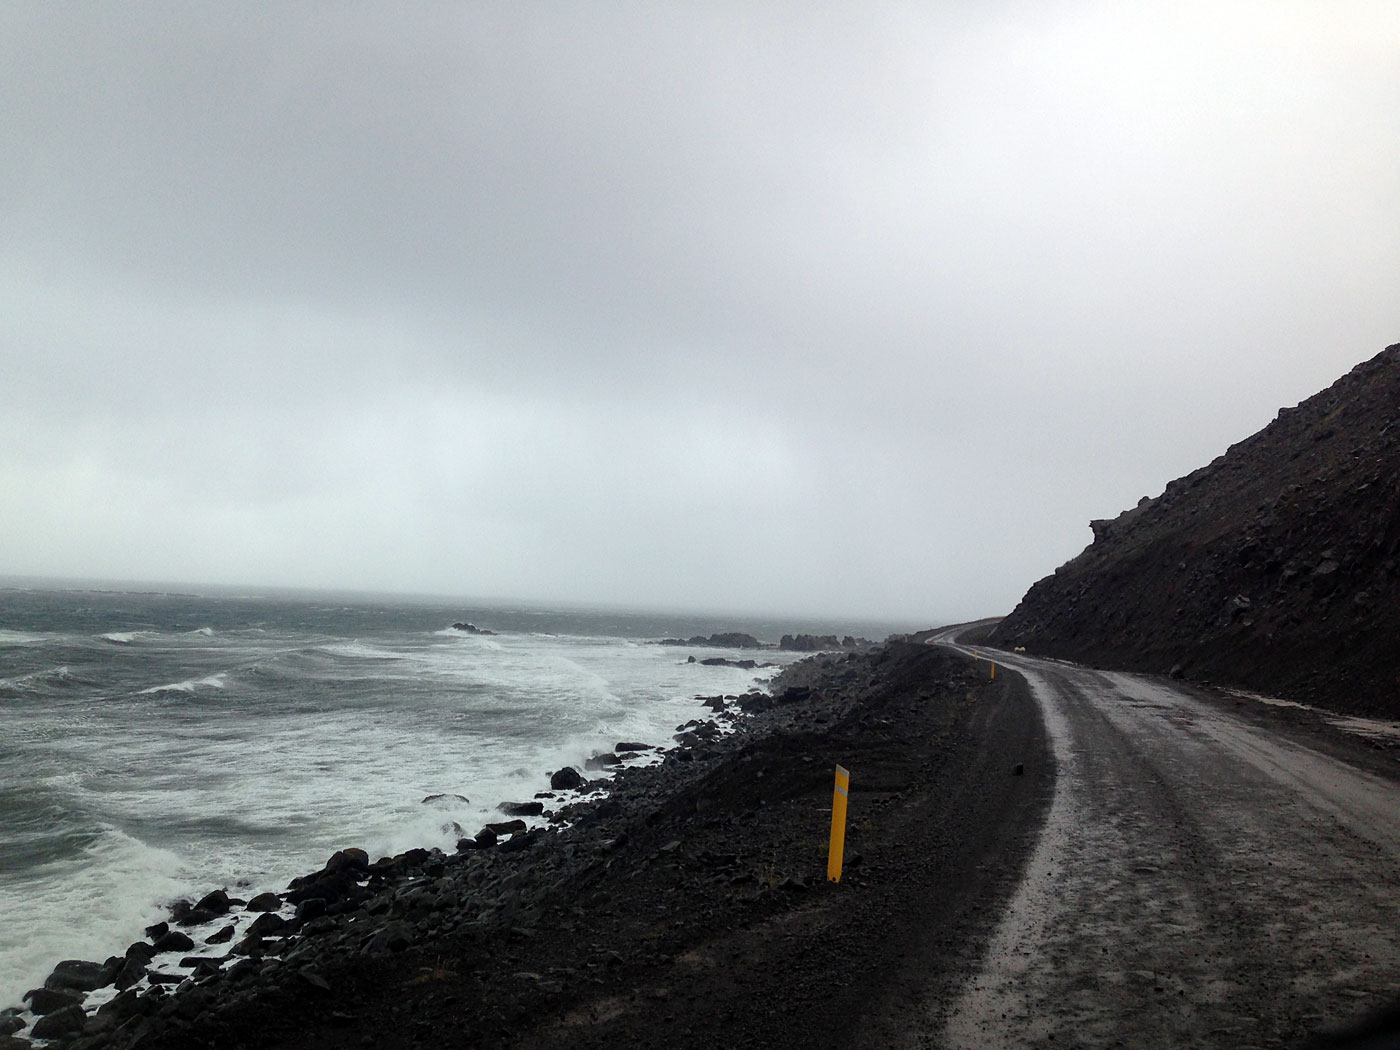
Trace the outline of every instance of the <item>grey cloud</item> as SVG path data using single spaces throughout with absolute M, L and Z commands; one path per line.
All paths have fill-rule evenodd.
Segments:
M 0 349 L 7 380 L 0 480 L 27 517 L 2 538 L 20 571 L 190 576 L 634 600 L 967 614 L 1001 607 L 1088 539 L 1084 524 L 1159 489 L 1396 338 L 1400 136 L 1393 11 L 1360 4 L 1163 9 L 1151 4 L 785 6 L 721 5 L 343 5 L 12 5 L 0 11 L 0 169 Z

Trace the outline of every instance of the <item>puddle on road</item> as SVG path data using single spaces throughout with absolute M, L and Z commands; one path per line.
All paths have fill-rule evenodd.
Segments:
M 1230 695 L 1276 707 L 1289 708 L 1315 712 L 1330 725 L 1343 731 L 1371 740 L 1400 740 L 1400 721 L 1395 721 L 1357 716 L 1336 715 L 1322 709 L 1298 702 L 1235 689 L 1227 690 Z
M 1334 726 L 1348 732 L 1375 740 L 1400 740 L 1400 722 L 1396 722 L 1355 716 L 1325 716 L 1327 721 Z
M 1309 705 L 1293 701 L 1235 689 L 1226 689 L 1227 694 L 1241 698 L 1251 700 L 1271 706 L 1297 709 L 1310 711 L 1314 709 Z

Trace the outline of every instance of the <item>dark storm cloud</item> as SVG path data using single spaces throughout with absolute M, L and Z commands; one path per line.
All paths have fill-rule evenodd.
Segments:
M 1394 339 L 1400 113 L 1391 51 L 1398 16 L 1383 5 L 947 4 L 867 7 L 588 5 L 8 5 L 0 16 L 0 302 L 8 389 L 0 477 L 22 511 L 7 527 L 15 571 L 207 578 L 946 615 L 1001 608 L 1088 538 L 1084 520 L 1130 506 Z

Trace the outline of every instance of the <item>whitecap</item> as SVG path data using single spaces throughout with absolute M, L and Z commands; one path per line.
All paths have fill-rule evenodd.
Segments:
M 13 678 L 0 678 L 0 694 L 9 697 L 18 697 L 28 692 L 36 692 L 53 685 L 62 685 L 76 681 L 67 664 L 57 667 L 33 672 Z
M 333 656 L 356 659 L 388 661 L 402 659 L 401 654 L 390 652 L 355 641 L 351 642 L 329 644 L 318 647 L 320 651 Z
M 41 633 L 36 633 L 5 629 L 0 629 L 0 645 L 7 646 L 20 646 L 44 644 L 53 640 L 57 635 Z
M 195 684 L 191 679 L 180 682 L 155 686 L 140 690 L 137 695 L 148 695 L 166 692 L 194 693 Z
M 179 682 L 160 685 L 139 690 L 137 695 L 147 695 L 165 692 L 176 692 L 192 694 L 200 687 L 219 689 L 226 688 L 226 673 L 218 673 L 199 679 L 186 680 Z

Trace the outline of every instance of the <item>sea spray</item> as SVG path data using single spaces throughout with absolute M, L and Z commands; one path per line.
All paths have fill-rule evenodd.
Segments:
M 115 828 L 107 828 L 76 857 L 37 866 L 4 882 L 5 895 L 23 904 L 21 914 L 0 914 L 0 1004 L 17 1005 L 25 991 L 41 986 L 48 973 L 61 958 L 105 959 L 139 937 L 164 904 L 190 889 L 194 873 L 171 851 L 154 848 Z

